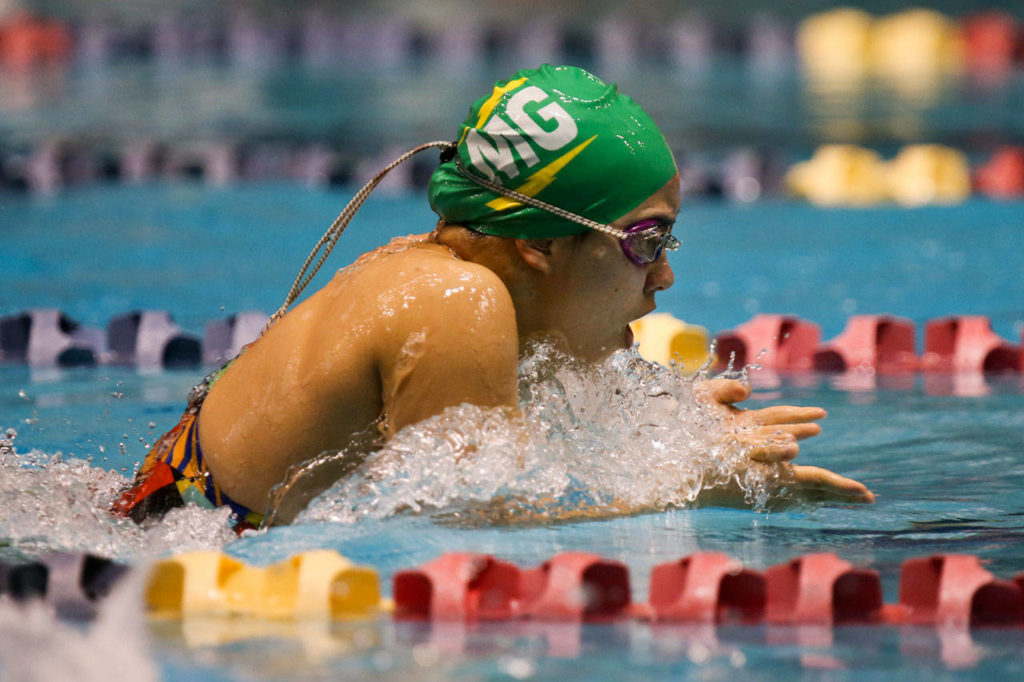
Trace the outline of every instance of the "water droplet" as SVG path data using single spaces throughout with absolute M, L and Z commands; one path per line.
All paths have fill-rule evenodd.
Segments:
M 498 665 L 499 669 L 507 675 L 515 679 L 520 680 L 530 678 L 535 674 L 536 668 L 534 661 L 529 659 L 515 656 L 505 656 L 499 659 Z
M 440 657 L 440 653 L 435 646 L 428 644 L 420 644 L 413 647 L 412 655 L 417 664 L 422 667 L 429 668 L 435 666 L 439 661 Z
M 699 665 L 706 663 L 711 659 L 711 651 L 707 646 L 697 643 L 692 643 L 687 650 L 687 655 L 691 662 Z

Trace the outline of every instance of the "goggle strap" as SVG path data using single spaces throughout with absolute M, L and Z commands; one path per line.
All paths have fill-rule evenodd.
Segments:
M 455 143 L 448 141 L 433 141 L 418 146 L 404 153 L 382 169 L 358 191 L 315 245 L 297 275 L 283 303 L 268 321 L 261 334 L 266 332 L 286 311 L 313 279 L 330 254 L 342 233 L 374 189 L 390 171 L 416 154 L 430 148 L 441 148 L 444 154 L 455 148 Z M 319 260 L 312 264 L 319 253 Z
M 611 235 L 621 240 L 627 238 L 628 234 L 611 226 L 597 222 L 517 191 L 505 187 L 497 183 L 470 172 L 463 164 L 457 155 L 454 160 L 456 167 L 460 174 L 477 184 L 495 193 L 520 202 L 597 231 Z

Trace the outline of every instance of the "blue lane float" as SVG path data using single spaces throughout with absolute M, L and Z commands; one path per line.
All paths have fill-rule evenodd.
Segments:
M 916 354 L 917 329 L 910 319 L 888 315 L 851 315 L 842 334 L 823 342 L 820 325 L 793 315 L 759 314 L 735 328 L 714 336 L 716 353 L 712 359 L 706 331 L 661 313 L 634 322 L 633 329 L 641 355 L 652 362 L 675 363 L 680 372 L 691 373 L 710 360 L 715 372 L 754 364 L 773 372 L 868 372 L 887 376 L 923 372 L 929 374 L 972 374 L 1021 373 L 1024 369 L 1024 333 L 1021 344 L 1010 342 L 993 331 L 988 316 L 964 315 L 932 319 L 925 324 L 922 355 Z M 66 367 L 114 364 L 133 366 L 141 369 L 214 367 L 236 356 L 244 346 L 259 337 L 270 318 L 264 312 L 245 311 L 205 323 L 202 338 L 181 329 L 166 310 L 140 310 L 113 317 L 104 330 L 82 326 L 57 309 L 36 308 L 0 317 L 0 362 L 41 367 Z M 672 357 L 671 348 L 684 354 Z
M 57 366 L 61 367 L 88 366 L 97 364 L 105 343 L 102 330 L 80 326 L 57 309 L 39 308 L 0 318 L 0 360 L 10 363 L 21 363 L 33 366 Z
M 98 602 L 107 595 L 128 571 L 129 567 L 91 554 L 53 553 L 30 562 L 20 563 L 0 562 L 0 594 L 20 603 L 38 600 L 50 604 L 59 617 L 71 620 L 88 620 L 95 617 Z
M 218 320 L 214 320 L 206 324 L 204 329 L 202 359 L 206 365 L 215 365 L 225 362 L 238 355 L 244 346 L 257 338 L 265 327 L 269 320 L 269 316 L 260 312 L 247 311 Z
M 166 311 L 137 311 L 112 318 L 107 327 L 107 342 L 110 354 L 109 362 L 115 364 L 134 365 L 141 368 L 165 367 L 169 368 L 198 367 L 201 363 L 202 354 L 200 338 L 184 333 L 174 322 Z

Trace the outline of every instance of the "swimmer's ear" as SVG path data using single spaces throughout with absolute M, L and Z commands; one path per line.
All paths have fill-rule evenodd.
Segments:
M 540 238 L 538 239 L 515 239 L 514 242 L 517 250 L 521 258 L 531 267 L 545 274 L 549 272 L 551 268 L 551 264 L 552 244 L 555 239 L 549 238 Z

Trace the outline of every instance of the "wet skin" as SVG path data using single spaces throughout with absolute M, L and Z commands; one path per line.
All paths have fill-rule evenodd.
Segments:
M 543 336 L 584 361 L 598 361 L 633 343 L 627 324 L 654 309 L 656 293 L 672 285 L 674 276 L 665 256 L 642 267 L 628 261 L 614 237 L 596 232 L 577 237 L 526 240 L 476 237 L 462 228 L 441 226 L 432 234 L 400 238 L 364 256 L 283 317 L 228 368 L 212 388 L 201 410 L 200 439 L 209 470 L 226 494 L 254 510 L 266 509 L 271 488 L 284 479 L 288 469 L 325 452 L 335 452 L 356 441 L 355 451 L 366 453 L 404 427 L 462 403 L 516 410 L 519 351 L 527 340 Z M 799 451 L 796 442 L 821 430 L 812 421 L 825 415 L 819 408 L 772 408 L 744 411 L 732 406 L 747 395 L 734 381 L 711 385 L 706 397 L 727 411 L 751 446 L 752 460 L 782 465 Z M 823 470 L 792 466 L 795 478 L 823 498 L 870 502 L 870 494 L 862 485 Z M 679 210 L 678 176 L 612 225 L 621 229 L 650 217 L 672 222 Z M 344 472 L 327 468 L 313 487 L 282 519 L 288 519 L 311 496 Z

